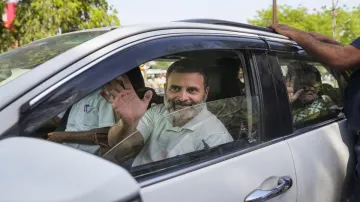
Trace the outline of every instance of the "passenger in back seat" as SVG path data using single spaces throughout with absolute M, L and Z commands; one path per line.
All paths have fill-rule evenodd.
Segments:
M 293 123 L 298 123 L 307 121 L 312 120 L 318 117 L 325 116 L 328 112 L 328 106 L 324 99 L 319 95 L 319 92 L 321 84 L 321 75 L 319 71 L 313 66 L 309 64 L 302 62 L 294 62 L 288 65 L 287 82 L 287 87 L 289 95 L 289 99 L 292 105 Z
M 76 103 L 70 108 L 56 116 L 60 119 L 65 119 L 65 129 L 62 131 L 56 131 L 48 134 L 48 140 L 55 142 L 62 143 L 68 146 L 96 155 L 101 155 L 101 142 L 106 142 L 107 134 L 111 126 L 115 125 L 115 116 L 111 105 L 101 96 L 99 90 L 82 99 Z
M 136 166 L 149 163 L 203 149 L 212 147 L 229 142 L 234 141 L 224 126 L 212 113 L 208 111 L 205 103 L 209 91 L 207 77 L 201 66 L 201 64 L 193 60 L 185 59 L 173 63 L 169 68 L 166 75 L 165 96 L 164 103 L 151 108 L 146 111 L 149 102 L 152 96 L 152 91 L 146 92 L 142 100 L 136 95 L 131 84 L 126 77 L 123 78 L 124 86 L 115 86 L 111 92 L 115 99 L 112 104 L 117 113 L 121 114 L 122 119 L 111 128 L 109 132 L 109 145 L 114 146 L 125 139 L 126 141 L 114 148 L 113 153 L 117 155 L 116 159 L 138 155 L 132 165 Z

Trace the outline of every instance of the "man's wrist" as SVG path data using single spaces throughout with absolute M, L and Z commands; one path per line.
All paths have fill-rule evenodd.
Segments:
M 132 130 L 132 129 L 136 129 L 137 126 L 139 121 L 138 120 L 134 121 L 124 122 L 126 121 L 120 120 L 122 122 L 122 126 L 125 128 Z
M 65 132 L 64 132 L 60 134 L 58 133 L 59 134 L 55 134 L 57 138 L 59 141 L 64 142 L 69 141 L 69 139 L 72 140 L 70 138 L 73 136 Z
M 49 135 L 49 139 L 51 139 L 53 141 L 59 142 L 63 142 L 65 140 L 64 136 L 65 138 L 65 134 L 61 134 L 57 132 L 53 133 L 52 133 L 50 137 Z

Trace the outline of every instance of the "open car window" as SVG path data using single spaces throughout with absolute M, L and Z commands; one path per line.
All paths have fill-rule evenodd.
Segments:
M 246 63 L 242 52 L 233 50 L 225 51 L 208 51 L 184 52 L 155 59 L 143 64 L 152 64 L 152 68 L 145 68 L 141 65 L 125 73 L 129 79 L 138 97 L 142 99 L 146 91 L 152 90 L 153 96 L 144 115 L 139 122 L 135 132 L 122 139 L 110 148 L 107 141 L 109 129 L 122 120 L 121 114 L 117 114 L 112 105 L 101 94 L 106 90 L 105 86 L 112 82 L 119 82 L 120 86 L 125 84 L 118 80 L 120 76 L 89 94 L 68 94 L 62 97 L 53 97 L 61 104 L 57 105 L 49 102 L 48 107 L 40 106 L 44 111 L 35 111 L 26 119 L 27 123 L 25 132 L 29 133 L 37 128 L 30 136 L 46 139 L 90 153 L 104 158 L 130 170 L 134 176 L 140 176 L 170 168 L 196 163 L 212 159 L 244 149 L 262 142 L 259 118 L 259 97 L 251 93 L 253 82 L 249 79 L 250 69 L 246 67 Z M 167 93 L 168 89 L 164 83 L 158 91 L 147 83 L 148 73 L 165 71 L 165 82 L 169 67 L 175 62 L 187 58 L 202 60 L 202 67 L 208 78 L 208 93 L 205 97 L 201 96 L 201 101 L 175 109 L 170 107 L 173 100 L 167 100 Z M 51 121 L 57 122 L 56 127 L 48 128 L 39 125 L 31 116 L 41 118 L 45 113 L 56 113 Z M 64 101 L 72 101 L 77 95 L 76 102 L 66 109 L 63 104 L 70 104 Z
M 226 65 L 207 64 L 206 69 L 209 79 L 209 93 L 207 98 L 200 103 L 194 105 L 182 107 L 178 109 L 173 109 L 171 100 L 167 99 L 166 95 L 163 96 L 164 103 L 153 105 L 148 110 L 139 122 L 136 131 L 125 138 L 102 157 L 124 167 L 131 171 L 133 175 L 140 176 L 145 173 L 152 172 L 178 166 L 215 158 L 260 143 L 259 118 L 259 105 L 257 97 L 251 95 L 249 78 L 244 63 L 232 63 L 235 61 L 228 60 Z M 153 67 L 145 69 L 145 76 L 150 69 L 157 70 Z M 241 62 L 241 52 L 237 59 Z M 169 67 L 172 63 L 167 60 Z M 164 94 L 166 94 L 166 87 L 164 87 Z M 152 61 L 148 63 L 155 65 Z M 231 88 L 231 90 L 223 90 Z
M 174 112 L 170 112 L 165 105 L 159 105 L 152 107 L 142 119 L 139 124 L 136 131 L 115 146 L 102 157 L 132 170 L 140 170 L 145 168 L 149 169 L 148 163 L 156 168 L 161 169 L 165 167 L 172 167 L 193 162 L 216 157 L 236 150 L 243 149 L 249 146 L 260 142 L 257 119 L 257 108 L 255 100 L 251 97 L 241 96 L 229 98 L 203 103 L 182 109 Z M 175 124 L 183 119 L 191 119 L 185 124 L 181 126 Z M 144 142 L 137 142 L 133 140 L 139 135 L 143 136 Z M 255 107 L 248 109 L 248 102 L 253 102 Z M 127 151 L 130 144 L 134 151 Z M 230 147 L 230 145 L 237 145 L 236 148 Z

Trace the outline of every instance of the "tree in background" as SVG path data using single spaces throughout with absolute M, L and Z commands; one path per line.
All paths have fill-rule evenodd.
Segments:
M 277 16 L 279 24 L 286 24 L 301 30 L 321 33 L 326 35 L 332 37 L 332 15 L 331 8 L 324 6 L 319 10 L 314 9 L 311 13 L 306 7 L 300 6 L 294 8 L 287 5 L 278 5 L 278 11 Z M 341 44 L 348 44 L 360 35 L 360 6 L 349 8 L 344 5 L 338 9 L 336 13 L 337 29 L 337 38 Z M 272 22 L 272 7 L 268 7 L 270 8 L 257 11 L 257 15 L 253 19 L 249 19 L 247 23 L 259 26 L 269 26 Z
M 15 40 L 14 35 L 10 32 L 6 28 L 4 23 L 0 23 L 0 53 L 6 51 L 14 44 Z M 0 0 L 0 17 L 2 17 L 4 13 L 5 10 L 6 0 Z
M 120 22 L 116 15 L 117 11 L 107 4 L 106 0 L 24 0 L 20 0 L 17 5 L 16 17 L 14 23 L 13 22 L 14 29 L 10 32 L 3 29 L 3 25 L 0 25 L 1 36 L 0 52 L 5 51 L 11 48 L 12 45 L 16 40 L 20 46 L 31 42 L 35 40 L 55 35 L 59 33 L 64 33 L 78 30 L 108 26 L 120 25 Z M 5 0 L 0 0 L 0 14 L 4 11 L 3 7 Z

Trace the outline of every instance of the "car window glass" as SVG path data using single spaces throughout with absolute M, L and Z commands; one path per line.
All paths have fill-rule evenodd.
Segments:
M 130 136 L 118 144 L 105 154 L 104 158 L 129 168 L 140 166 L 156 162 L 175 157 L 184 157 L 184 159 L 180 159 L 177 164 L 189 163 L 185 155 L 199 153 L 213 149 L 213 152 L 206 155 L 199 155 L 198 158 L 213 158 L 219 155 L 215 150 L 224 146 L 236 142 L 244 148 L 259 140 L 255 110 L 251 118 L 256 120 L 248 121 L 246 98 L 244 95 L 200 104 L 171 113 L 165 112 L 164 106 L 157 106 L 151 109 L 153 116 L 158 115 L 158 111 L 168 115 L 158 117 L 151 117 L 155 119 L 147 123 L 134 133 L 133 136 L 139 132 L 144 136 L 149 135 L 142 133 L 147 133 L 147 129 L 152 131 L 145 141 L 145 145 L 135 145 L 129 141 L 136 137 Z M 175 125 L 176 119 L 187 117 L 195 116 L 191 120 L 184 125 L 180 126 Z M 125 149 L 130 143 L 134 149 L 140 147 L 135 156 L 129 155 Z M 226 153 L 225 148 L 221 151 Z
M 1 86 L 29 71 L 30 71 L 37 66 L 66 51 L 97 36 L 103 34 L 108 31 L 92 31 L 90 32 L 83 32 L 60 35 L 36 41 L 25 46 L 17 48 L 8 52 L 0 54 L 0 86 Z
M 316 62 L 303 60 L 283 59 L 279 58 L 279 62 L 283 73 L 285 83 L 287 88 L 292 115 L 293 125 L 295 129 L 301 128 L 337 117 L 341 111 L 343 106 L 343 102 L 341 90 L 338 80 L 332 75 L 324 65 Z
M 132 70 L 141 79 L 141 83 L 128 71 L 125 75 L 121 75 L 75 103 L 69 108 L 56 115 L 32 134 L 33 137 L 43 138 L 69 146 L 102 157 L 128 169 L 136 176 L 151 172 L 211 159 L 261 143 L 259 121 L 259 107 L 258 98 L 251 93 L 249 77 L 242 53 L 237 51 L 198 51 L 178 54 L 155 59 L 136 67 Z M 123 79 L 126 74 L 134 89 L 137 97 L 143 99 L 147 91 L 152 91 L 153 95 L 144 114 L 133 132 L 120 139 L 115 145 L 110 146 L 108 140 L 109 129 L 123 122 L 122 114 L 118 114 L 111 103 L 113 97 L 109 96 L 109 85 L 119 85 L 126 90 L 126 84 Z M 188 72 L 176 72 L 169 75 L 177 75 L 167 79 L 169 67 L 175 62 L 186 59 L 200 61 L 202 71 L 206 72 L 207 84 L 205 89 L 205 82 L 198 82 L 199 88 L 189 83 L 195 79 L 188 79 L 195 75 L 205 78 L 192 70 Z M 161 69 L 161 73 L 165 72 L 165 82 L 158 82 L 156 86 L 150 86 L 146 80 L 148 72 L 152 73 Z M 180 101 L 179 96 L 184 96 L 176 90 L 184 85 L 184 93 L 193 96 L 195 91 L 203 90 L 204 93 L 189 101 Z M 180 83 L 170 83 L 171 79 L 180 79 Z M 154 66 L 150 68 L 143 68 L 149 64 Z

